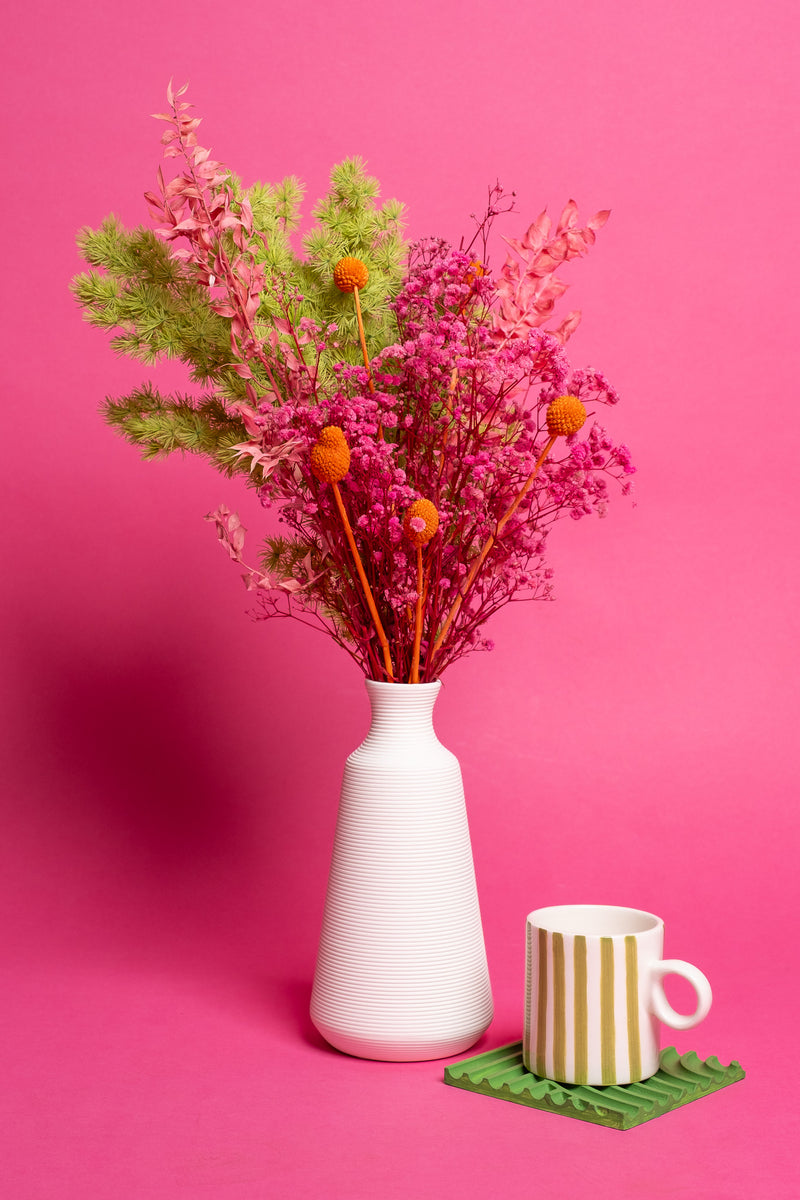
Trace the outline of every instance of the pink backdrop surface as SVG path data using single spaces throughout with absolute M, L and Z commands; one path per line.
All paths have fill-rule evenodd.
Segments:
M 357 1200 L 428 1196 L 792 1198 L 798 1194 L 797 1147 L 798 452 L 797 5 L 788 2 L 571 3 L 289 3 L 100 5 L 29 0 L 4 43 L 3 598 L 0 1133 L 3 1194 L 18 1200 L 306 1197 Z M 409 209 L 409 234 L 460 237 L 496 178 L 518 194 L 509 236 L 574 195 L 583 213 L 613 209 L 588 261 L 572 265 L 570 302 L 585 311 L 570 357 L 605 369 L 624 397 L 608 424 L 632 449 L 639 468 L 636 507 L 620 499 L 604 522 L 564 523 L 552 537 L 557 602 L 508 608 L 493 624 L 496 650 L 454 667 L 437 706 L 439 736 L 462 762 L 497 1011 L 483 1049 L 521 1036 L 525 913 L 542 904 L 577 901 L 633 904 L 665 917 L 668 954 L 698 963 L 711 978 L 716 1002 L 703 1026 L 668 1041 L 745 1065 L 747 1081 L 635 1130 L 621 1134 L 444 1087 L 441 1062 L 387 1066 L 329 1052 L 309 1025 L 307 1009 L 343 760 L 366 730 L 367 704 L 356 668 L 321 637 L 287 623 L 253 624 L 238 577 L 202 516 L 225 501 L 258 537 L 262 514 L 252 498 L 196 460 L 146 464 L 101 422 L 98 403 L 154 373 L 113 356 L 103 335 L 83 324 L 66 286 L 79 264 L 73 234 L 114 210 L 128 225 L 147 220 L 141 193 L 153 186 L 166 81 L 189 81 L 206 143 L 248 182 L 298 173 L 319 196 L 332 163 L 356 152 Z

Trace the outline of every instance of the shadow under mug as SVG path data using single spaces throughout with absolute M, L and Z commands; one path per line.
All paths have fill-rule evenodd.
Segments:
M 658 916 L 635 909 L 598 905 L 566 905 L 538 909 L 527 916 L 526 995 L 523 1049 L 524 1066 L 534 1074 L 560 1082 L 598 1086 L 630 1083 L 648 1078 L 659 1069 L 659 1022 L 679 1030 L 692 1028 L 708 1014 L 712 999 L 710 984 L 699 968 L 683 961 L 662 959 L 664 924 Z M 661 980 L 670 972 L 682 976 L 692 985 L 698 998 L 695 1012 L 687 1015 L 676 1013 L 667 1000 Z

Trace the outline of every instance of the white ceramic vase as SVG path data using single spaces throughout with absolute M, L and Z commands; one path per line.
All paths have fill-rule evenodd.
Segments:
M 490 1024 L 493 1009 L 460 767 L 456 758 L 438 742 L 433 726 L 433 709 L 441 684 L 390 684 L 366 680 L 373 718 L 366 740 L 346 761 L 311 1007 L 312 1023 L 332 1046 L 355 1056 L 388 1061 L 414 1061 L 452 1056 L 473 1045 Z

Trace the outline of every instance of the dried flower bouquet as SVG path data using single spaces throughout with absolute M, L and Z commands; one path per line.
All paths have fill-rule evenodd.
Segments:
M 240 474 L 267 506 L 276 506 L 288 534 L 268 537 L 258 564 L 246 565 L 241 520 L 224 505 L 208 516 L 266 616 L 286 615 L 320 626 L 357 661 L 370 679 L 430 682 L 468 651 L 491 647 L 482 630 L 490 616 L 512 599 L 548 597 L 552 572 L 545 558 L 548 533 L 557 519 L 605 513 L 611 479 L 630 491 L 631 455 L 587 415 L 619 398 L 600 371 L 572 369 L 563 347 L 581 317 L 575 311 L 550 328 L 555 304 L 567 287 L 556 275 L 562 264 L 587 252 L 609 213 L 601 211 L 580 227 L 575 202 L 569 201 L 554 228 L 544 212 L 519 240 L 506 239 L 511 252 L 496 275 L 489 268 L 487 243 L 494 218 L 511 207 L 498 186 L 490 190 L 489 206 L 470 243 L 457 249 L 435 238 L 408 245 L 402 235 L 402 206 L 393 201 L 377 206 L 378 186 L 357 158 L 337 165 L 299 256 L 291 246 L 303 190 L 297 179 L 246 188 L 199 144 L 190 105 L 169 87 L 164 157 L 178 160 L 178 173 L 146 195 L 156 226 L 126 231 L 112 216 L 97 231 L 82 230 L 78 241 L 91 270 L 75 278 L 73 289 L 90 322 L 114 331 L 114 349 L 150 364 L 163 356 L 181 358 L 203 392 L 199 397 L 163 396 L 150 384 L 104 404 L 108 420 L 150 458 L 179 450 L 202 454 L 226 475 Z

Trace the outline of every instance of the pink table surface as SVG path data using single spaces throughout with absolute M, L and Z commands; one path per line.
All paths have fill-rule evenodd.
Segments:
M 107 6 L 34 0 L 17 8 L 3 45 L 3 473 L 0 901 L 0 1194 L 14 1200 L 392 1200 L 416 1196 L 732 1200 L 797 1197 L 798 629 L 798 313 L 796 5 L 788 3 L 515 3 L 269 3 Z M 743 1062 L 746 1081 L 625 1134 L 446 1088 L 442 1063 L 387 1065 L 343 1057 L 323 1046 L 306 1017 L 342 763 L 366 729 L 367 707 L 358 673 L 326 641 L 290 624 L 253 625 L 237 576 L 202 517 L 222 502 L 239 509 L 255 540 L 264 521 L 257 503 L 197 461 L 145 464 L 100 421 L 97 405 L 154 373 L 112 356 L 103 335 L 82 324 L 66 285 L 79 266 L 74 232 L 114 211 L 130 225 L 147 219 L 141 194 L 154 183 L 166 81 L 190 81 L 205 144 L 249 181 L 297 172 L 319 196 L 332 163 L 356 152 L 409 209 L 409 234 L 460 237 L 497 177 L 518 196 L 499 233 L 518 235 L 546 204 L 553 215 L 573 195 L 583 213 L 613 209 L 589 259 L 569 269 L 569 306 L 585 310 L 570 357 L 606 370 L 625 401 L 607 419 L 639 463 L 637 506 L 615 500 L 606 522 L 566 523 L 552 538 L 558 602 L 508 608 L 493 624 L 497 649 L 453 668 L 436 709 L 440 737 L 462 760 L 497 1014 L 480 1050 L 521 1035 L 525 914 L 539 904 L 591 901 L 637 905 L 666 918 L 668 954 L 698 963 L 713 981 L 714 1008 L 699 1030 L 673 1037 L 679 1049 Z

